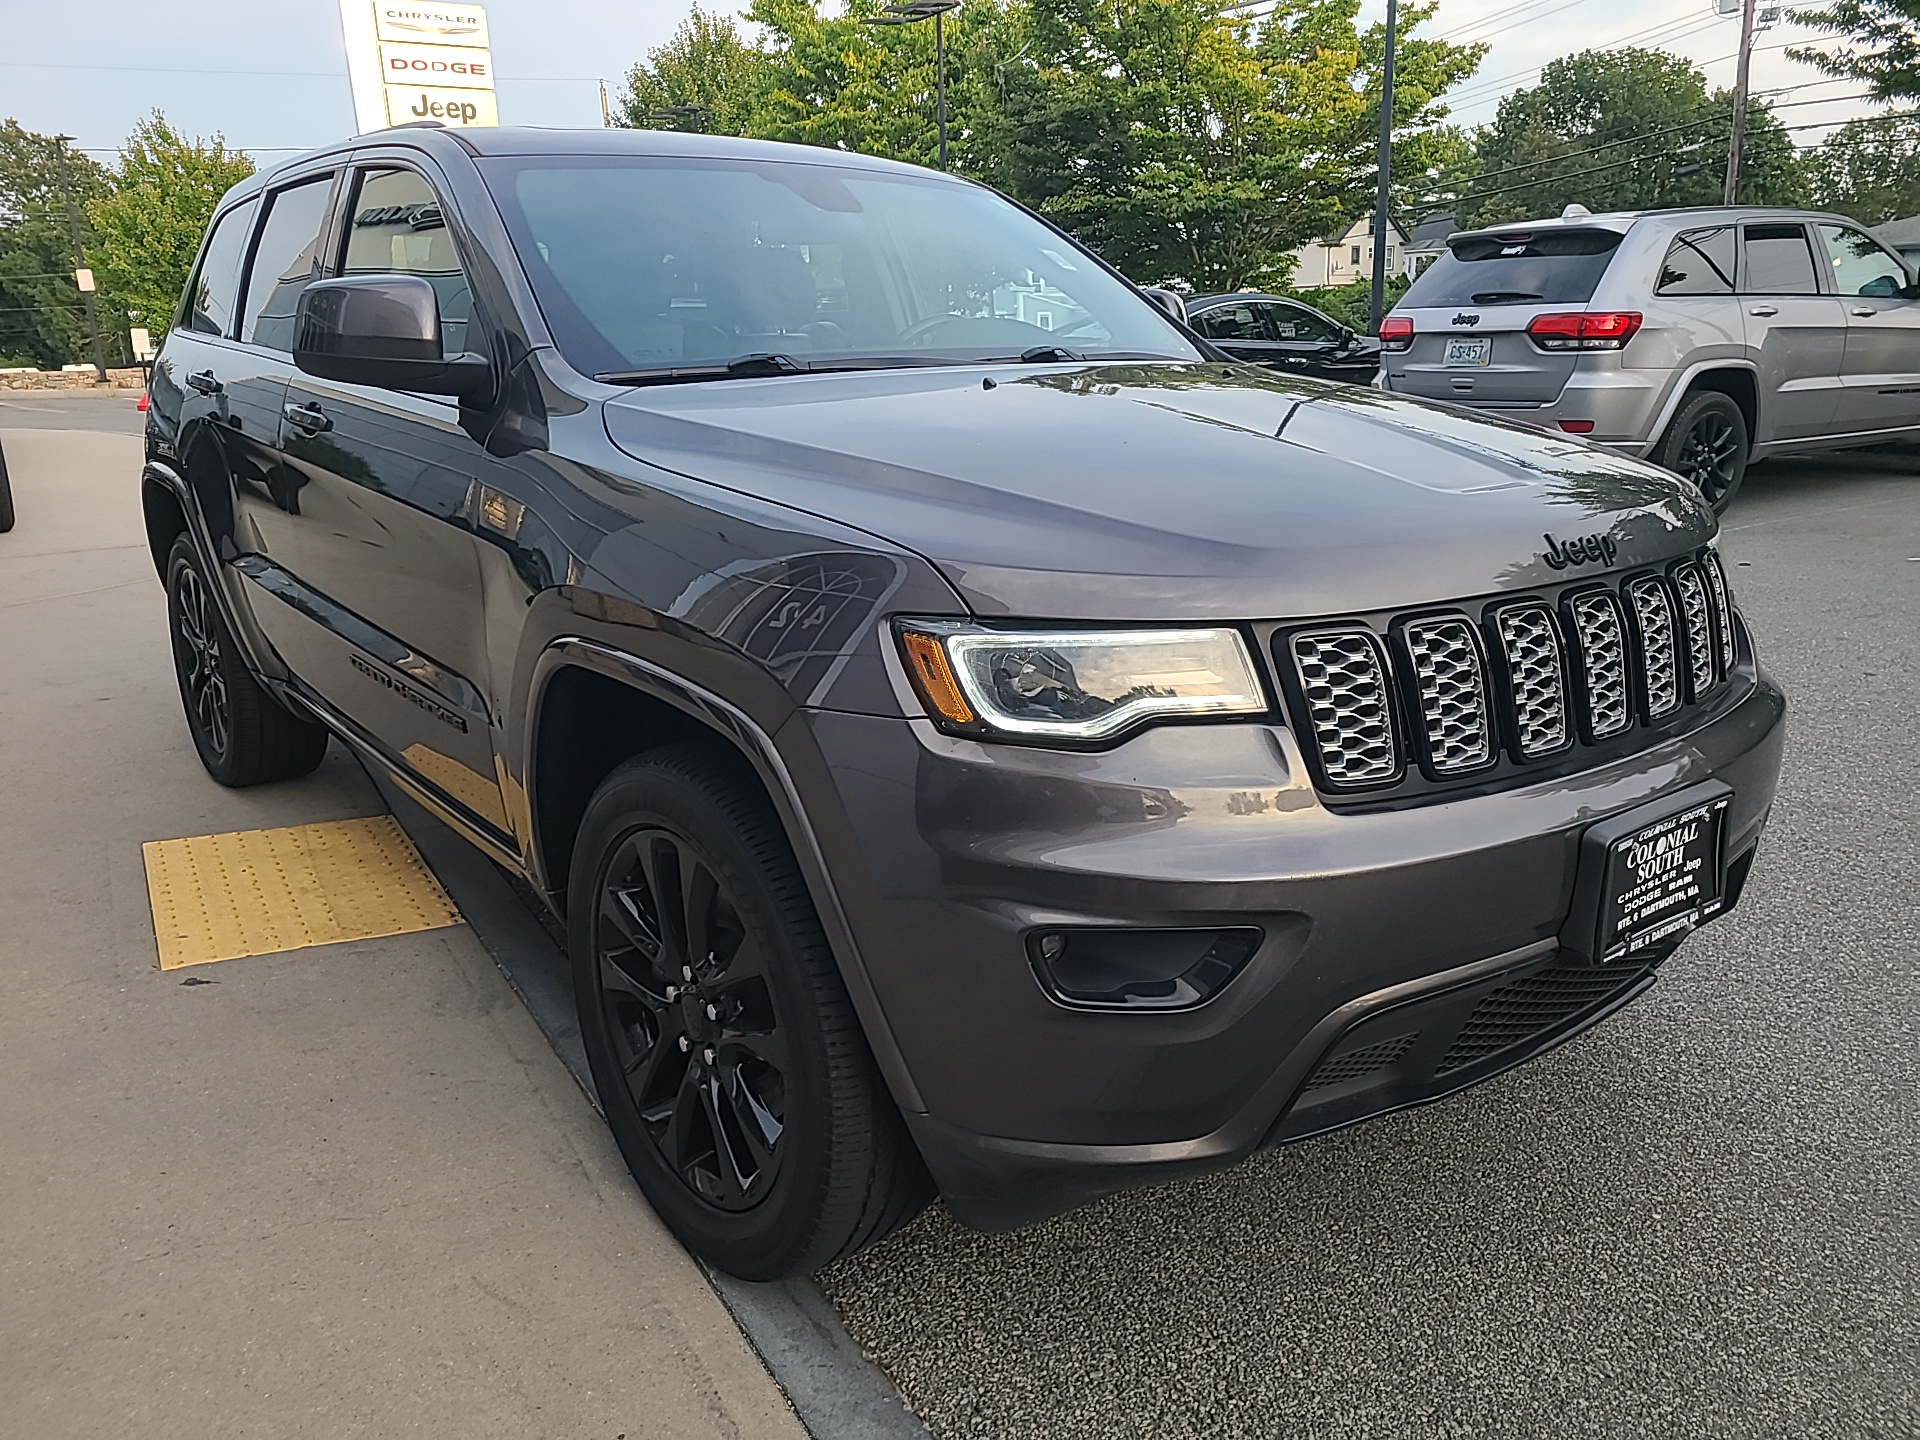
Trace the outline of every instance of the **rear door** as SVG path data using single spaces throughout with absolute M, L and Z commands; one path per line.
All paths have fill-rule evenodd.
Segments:
M 1826 222 L 1816 226 L 1840 303 L 1846 312 L 1846 337 L 1834 429 L 1843 433 L 1920 427 L 1920 302 L 1903 296 L 1911 280 L 1904 265 L 1862 230 Z
M 1385 355 L 1386 389 L 1496 408 L 1531 408 L 1555 402 L 1578 364 L 1578 351 L 1543 351 L 1525 333 L 1536 316 L 1582 309 L 1589 303 L 1623 236 L 1610 229 L 1555 227 L 1532 230 L 1524 228 L 1455 236 L 1444 253 L 1419 276 L 1392 312 L 1413 319 L 1414 335 L 1409 349 Z
M 1756 444 L 1824 436 L 1835 428 L 1847 331 L 1844 309 L 1839 298 L 1821 292 L 1811 238 L 1804 223 L 1767 221 L 1743 224 L 1739 289 L 1747 345 L 1758 366 L 1760 399 Z
M 1189 323 L 1193 329 L 1236 358 L 1259 364 L 1268 363 L 1272 358 L 1274 335 L 1269 323 L 1268 306 L 1250 299 L 1228 301 L 1203 308 L 1189 316 Z

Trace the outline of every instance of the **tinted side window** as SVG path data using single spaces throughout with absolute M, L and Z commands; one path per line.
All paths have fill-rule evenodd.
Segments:
M 1338 330 L 1330 321 L 1305 308 L 1291 305 L 1274 304 L 1264 307 L 1268 312 L 1270 329 L 1274 338 L 1282 342 L 1305 343 L 1324 343 L 1336 341 L 1341 338 Z
M 1831 261 L 1837 292 L 1843 295 L 1898 299 L 1908 281 L 1903 266 L 1869 236 L 1848 227 L 1825 224 L 1818 227 Z
M 1665 257 L 1656 289 L 1656 293 L 1673 296 L 1728 295 L 1734 293 L 1735 243 L 1731 226 L 1685 232 L 1676 238 Z
M 217 219 L 198 270 L 190 286 L 186 329 L 196 333 L 223 335 L 230 333 L 237 302 L 241 266 L 260 203 L 255 197 Z
M 291 351 L 294 315 L 299 296 L 319 272 L 320 235 L 331 185 L 331 176 L 278 192 L 273 198 L 255 252 L 248 279 L 242 340 L 282 351 Z
M 1191 322 L 1197 332 L 1206 337 L 1220 340 L 1265 341 L 1271 338 L 1261 316 L 1260 309 L 1248 304 L 1221 305 L 1205 311 Z
M 1759 294 L 1813 295 L 1819 293 L 1812 256 L 1803 227 L 1796 225 L 1754 225 L 1745 229 L 1745 292 Z
M 472 311 L 471 292 L 445 220 L 443 206 L 427 181 L 415 172 L 397 169 L 362 172 L 347 229 L 343 274 L 399 273 L 421 276 L 433 286 L 438 301 L 444 350 L 450 355 L 470 348 L 467 331 Z

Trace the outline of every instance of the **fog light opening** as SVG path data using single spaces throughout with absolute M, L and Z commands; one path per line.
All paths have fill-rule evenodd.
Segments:
M 1084 1009 L 1175 1010 L 1201 1005 L 1221 991 L 1257 952 L 1264 933 L 1254 926 L 1222 929 L 1145 930 L 1110 928 L 1035 931 L 1028 939 L 1028 954 L 1041 985 L 1058 1003 Z

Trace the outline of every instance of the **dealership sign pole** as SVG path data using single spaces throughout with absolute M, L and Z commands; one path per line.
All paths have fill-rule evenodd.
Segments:
M 484 8 L 467 4 L 402 3 L 398 0 L 339 0 L 358 132 L 429 120 L 447 125 L 492 126 L 499 124 Z

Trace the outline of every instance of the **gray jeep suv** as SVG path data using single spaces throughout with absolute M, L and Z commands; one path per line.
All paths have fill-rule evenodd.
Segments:
M 1382 322 L 1383 388 L 1501 413 L 1647 458 L 1695 482 L 1718 511 L 1730 502 L 1749 462 L 1794 450 L 1858 445 L 1920 435 L 1920 291 L 1906 263 L 1845 217 L 1782 210 L 1713 208 L 1593 215 L 1575 206 L 1559 219 L 1523 222 L 1458 234 Z
M 142 492 L 189 734 L 214 779 L 241 786 L 307 774 L 336 738 L 517 877 L 566 923 L 582 1034 L 605 1117 L 642 1189 L 690 1248 L 749 1278 L 811 1268 L 887 1233 L 938 1191 L 961 1220 L 1000 1227 L 1446 1094 L 1531 1058 L 1643 993 L 1689 931 L 1737 902 L 1769 812 L 1780 762 L 1784 699 L 1757 664 L 1697 493 L 1651 466 L 1534 429 L 1225 360 L 1073 241 L 987 190 L 948 176 L 835 151 L 674 133 L 405 129 L 366 135 L 252 177 L 223 199 L 154 373 Z

